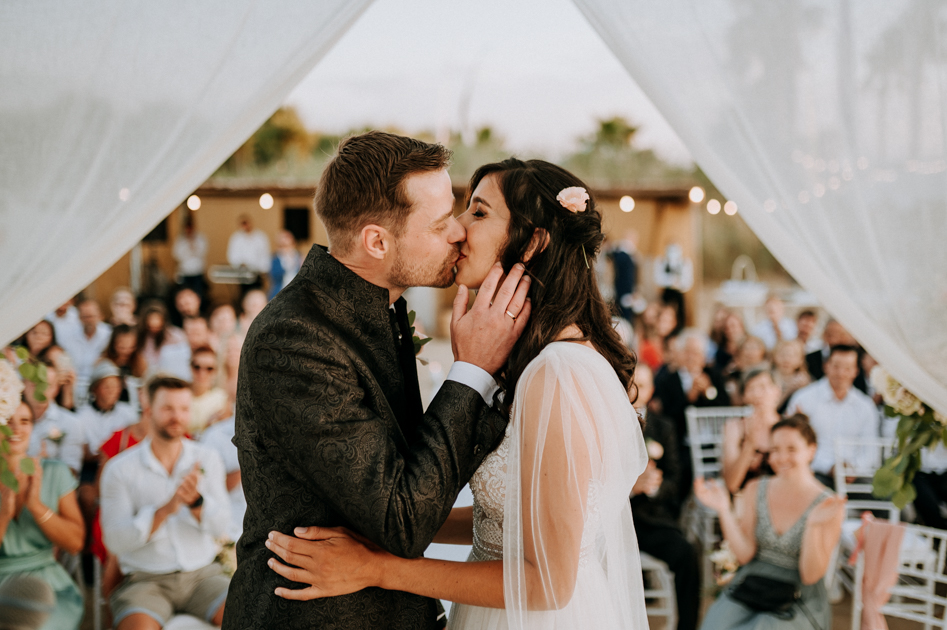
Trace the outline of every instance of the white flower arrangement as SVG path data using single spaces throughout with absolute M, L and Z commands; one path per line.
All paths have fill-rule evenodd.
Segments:
M 9 419 L 13 415 L 20 403 L 21 395 L 24 389 L 24 385 L 19 376 L 15 368 L 5 359 L 0 358 L 0 425 L 6 425 Z
M 716 578 L 716 586 L 723 587 L 730 583 L 738 570 L 740 565 L 734 553 L 731 549 L 728 541 L 724 540 L 718 549 L 711 553 L 709 557 L 714 566 L 714 571 Z
M 947 416 L 926 404 L 881 367 L 877 365 L 872 371 L 870 377 L 871 384 L 884 400 L 886 416 L 898 419 L 897 435 L 898 445 L 895 454 L 888 458 L 874 475 L 873 484 L 873 495 L 879 498 L 889 498 L 899 509 L 916 498 L 916 491 L 912 483 L 915 473 L 921 469 L 922 450 L 934 448 L 940 444 L 947 446 Z

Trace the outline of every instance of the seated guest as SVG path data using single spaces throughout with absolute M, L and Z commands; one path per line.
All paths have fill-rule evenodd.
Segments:
M 702 503 L 718 513 L 723 535 L 741 566 L 734 578 L 706 614 L 701 627 L 707 630 L 724 630 L 758 628 L 785 630 L 831 627 L 832 613 L 823 579 L 830 566 L 830 560 L 841 535 L 841 528 L 845 515 L 845 499 L 831 494 L 813 475 L 809 466 L 817 448 L 815 434 L 803 416 L 797 415 L 775 424 L 772 429 L 770 460 L 776 475 L 751 481 L 733 510 L 728 491 L 717 481 L 695 480 L 695 494 Z M 760 603 L 760 591 L 773 586 L 760 582 L 761 578 L 793 585 L 802 597 L 791 609 L 792 614 L 780 615 L 755 609 Z
M 692 468 L 689 448 L 686 444 L 687 428 L 685 409 L 689 407 L 729 406 L 730 401 L 719 373 L 705 363 L 707 338 L 700 332 L 690 328 L 671 338 L 669 344 L 671 361 L 659 370 L 655 377 L 655 410 L 672 421 L 677 436 L 683 471 L 681 489 L 683 499 L 690 491 Z
M 14 345 L 25 347 L 32 356 L 44 362 L 51 362 L 57 368 L 58 382 L 58 393 L 55 399 L 58 404 L 67 409 L 73 409 L 75 404 L 74 389 L 76 377 L 71 358 L 57 343 L 55 329 L 52 323 L 47 320 L 41 320 L 28 331 Z
M 208 346 L 199 347 L 192 352 L 191 366 L 192 374 L 191 388 L 193 395 L 191 407 L 191 420 L 187 432 L 194 437 L 199 436 L 208 426 L 231 415 L 229 398 L 225 390 L 215 386 L 217 363 L 216 353 Z
M 725 329 L 727 320 L 731 312 L 725 307 L 720 306 L 716 308 L 712 319 L 711 326 L 708 337 L 707 362 L 713 364 L 718 349 L 725 340 Z
M 118 367 L 123 380 L 123 390 L 120 397 L 120 401 L 127 402 L 133 406 L 137 406 L 137 393 L 138 387 L 147 370 L 147 363 L 138 345 L 137 331 L 134 327 L 127 324 L 119 324 L 114 326 L 111 337 L 102 357 Z
M 820 437 L 820 443 L 813 462 L 813 469 L 820 481 L 830 487 L 835 487 L 832 472 L 835 461 L 835 441 L 839 438 L 873 438 L 879 436 L 879 413 L 871 399 L 853 386 L 858 373 L 858 349 L 852 346 L 833 346 L 823 368 L 826 376 L 796 392 L 791 398 L 787 407 L 787 414 L 803 413 L 808 416 L 813 428 Z M 859 467 L 866 469 L 874 465 L 872 458 L 878 457 L 873 449 L 856 449 L 844 456 L 859 462 Z
M 835 319 L 830 319 L 826 324 L 823 331 L 821 347 L 806 355 L 806 362 L 807 370 L 813 380 L 821 379 L 824 375 L 824 365 L 829 355 L 830 349 L 837 345 L 854 347 L 858 352 L 860 358 L 863 352 L 854 337 Z M 868 389 L 867 376 L 859 363 L 859 370 L 854 383 L 855 388 L 867 395 Z
M 210 347 L 214 350 L 212 334 L 207 320 L 203 317 L 191 317 L 184 320 L 183 325 L 183 329 L 192 353 L 198 348 L 206 346 Z
M 639 343 L 638 352 L 640 362 L 646 364 L 654 370 L 658 370 L 666 361 L 667 340 L 677 326 L 677 311 L 674 306 L 662 305 L 658 311 L 654 327 L 646 327 Z
M 237 323 L 237 334 L 244 338 L 251 323 L 267 304 L 268 300 L 265 293 L 259 289 L 252 289 L 245 294 L 241 302 L 241 313 Z
M 778 342 L 796 339 L 798 331 L 795 322 L 785 316 L 785 304 L 777 295 L 770 295 L 764 304 L 765 318 L 753 327 L 751 334 L 761 339 L 764 343 L 767 351 L 772 351 Z
M 766 349 L 762 340 L 754 336 L 746 336 L 740 344 L 736 354 L 728 369 L 723 372 L 723 376 L 727 393 L 733 405 L 744 405 L 740 394 L 743 378 L 751 370 L 767 367 L 766 360 Z
M 147 392 L 147 386 L 139 386 L 137 397 L 141 408 L 140 420 L 136 423 L 115 432 L 100 448 L 98 474 L 95 485 L 95 498 L 100 497 L 101 474 L 107 461 L 144 440 L 147 436 L 151 426 L 150 404 Z M 103 566 L 102 585 L 102 593 L 106 598 L 122 579 L 117 559 L 107 551 L 102 540 L 101 523 L 100 515 L 98 509 L 92 522 L 92 535 L 91 550 L 99 559 Z
M 33 428 L 33 414 L 29 405 L 22 401 L 6 425 L 13 433 L 8 439 L 8 452 L 1 455 L 17 478 L 18 491 L 0 483 L 0 584 L 16 576 L 27 575 L 40 579 L 55 591 L 56 605 L 43 627 L 50 630 L 78 629 L 84 612 L 83 599 L 78 587 L 54 557 L 55 547 L 70 553 L 78 553 L 83 545 L 85 530 L 75 495 L 76 479 L 64 463 L 47 459 L 33 459 L 33 473 L 27 476 L 20 468 L 26 458 Z
M 176 326 L 183 326 L 183 322 L 189 318 L 201 317 L 201 298 L 196 291 L 187 287 L 183 287 L 178 290 L 174 298 L 174 309 L 171 315 L 171 322 Z
M 764 369 L 758 369 L 748 373 L 743 382 L 741 395 L 745 404 L 752 405 L 753 411 L 749 417 L 729 419 L 724 426 L 723 458 L 722 475 L 728 489 L 733 495 L 743 488 L 748 481 L 767 474 L 773 474 L 769 463 L 770 435 L 772 427 L 781 419 L 777 409 L 780 397 L 780 391 L 773 378 L 772 372 Z
M 112 326 L 125 325 L 134 327 L 138 321 L 135 315 L 137 307 L 137 301 L 133 292 L 128 287 L 118 287 L 112 294 L 109 305 L 111 314 L 109 322 Z
M 184 437 L 190 418 L 191 393 L 186 382 L 172 377 L 156 377 L 148 384 L 148 397 L 151 403 L 152 430 L 144 441 L 120 454 L 106 464 L 101 480 L 101 521 L 105 546 L 116 555 L 125 578 L 111 596 L 111 607 L 117 630 L 161 627 L 176 614 L 186 613 L 220 626 L 229 583 L 220 566 L 214 562 L 218 549 L 215 539 L 225 534 L 230 522 L 230 509 L 223 465 L 217 453 Z
M 111 334 L 111 327 L 103 321 L 102 313 L 99 304 L 93 299 L 84 299 L 78 303 L 78 309 L 81 325 L 80 329 L 67 329 L 67 333 L 63 335 L 57 335 L 62 346 L 69 355 L 74 363 L 76 372 L 76 383 L 75 387 L 76 405 L 81 406 L 85 401 L 87 395 L 93 368 L 108 344 Z
M 676 436 L 672 422 L 656 413 L 648 413 L 647 407 L 653 395 L 654 387 L 652 372 L 646 364 L 639 364 L 635 370 L 634 380 L 637 390 L 637 397 L 633 404 L 645 420 L 644 434 L 650 458 L 646 471 L 639 478 L 632 490 L 631 507 L 640 550 L 665 562 L 674 574 L 678 617 L 678 630 L 695 630 L 700 606 L 700 574 L 696 550 L 685 538 L 678 524 L 681 507 L 680 497 L 681 467 Z
M 124 384 L 120 369 L 107 359 L 103 359 L 96 364 L 90 388 L 89 402 L 77 411 L 76 416 L 83 431 L 84 439 L 89 455 L 88 459 L 94 459 L 98 454 L 100 446 L 117 431 L 138 421 L 139 417 L 137 410 L 128 403 L 119 401 L 124 388 Z
M 773 374 L 776 384 L 780 387 L 781 393 L 780 407 L 784 407 L 793 393 L 812 382 L 806 367 L 804 345 L 798 340 L 780 341 L 773 351 Z
M 798 313 L 796 321 L 797 333 L 797 340 L 803 344 L 806 354 L 820 349 L 821 345 L 821 341 L 815 336 L 815 330 L 817 323 L 817 316 L 815 311 L 810 309 L 804 309 Z
M 230 417 L 214 424 L 207 429 L 201 437 L 200 442 L 204 445 L 216 451 L 222 459 L 226 472 L 226 485 L 231 501 L 231 522 L 228 533 L 229 539 L 236 542 L 243 533 L 243 520 L 246 510 L 246 500 L 243 491 L 237 449 L 233 442 L 235 431 L 235 418 L 232 414 Z
M 722 337 L 719 343 L 713 363 L 716 370 L 722 373 L 730 368 L 746 335 L 745 327 L 741 317 L 735 313 L 730 312 L 727 317 L 724 324 Z
M 169 323 L 167 310 L 161 302 L 151 301 L 143 307 L 140 318 L 141 324 L 138 330 L 138 345 L 145 358 L 150 372 L 166 372 L 184 380 L 190 379 L 190 348 L 183 332 Z
M 78 296 L 71 298 L 51 312 L 46 315 L 45 319 L 53 324 L 57 335 L 60 339 L 67 335 L 79 330 L 82 326 L 79 317 L 78 310 L 75 305 Z
M 28 455 L 32 457 L 41 457 L 62 462 L 75 474 L 79 473 L 82 465 L 84 432 L 75 414 L 59 406 L 55 401 L 59 385 L 58 370 L 50 363 L 45 363 L 47 374 L 48 384 L 42 397 L 38 396 L 35 383 L 29 380 L 24 383 L 24 397 L 31 410 L 33 421 L 31 429 Z

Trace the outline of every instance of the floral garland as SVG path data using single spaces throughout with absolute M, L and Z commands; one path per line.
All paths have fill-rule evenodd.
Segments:
M 873 477 L 873 493 L 875 497 L 890 499 L 899 509 L 916 499 L 917 494 L 913 484 L 914 475 L 922 468 L 922 449 L 932 449 L 941 444 L 947 445 L 947 416 L 932 409 L 880 367 L 876 367 L 871 374 L 872 385 L 882 396 L 885 406 L 885 414 L 889 417 L 898 418 L 897 434 L 898 444 L 896 453 L 887 459 Z

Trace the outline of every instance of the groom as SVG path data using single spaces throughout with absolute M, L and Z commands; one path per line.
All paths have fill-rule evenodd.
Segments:
M 462 286 L 455 301 L 451 333 L 456 362 L 425 414 L 422 409 L 413 346 L 402 292 L 410 286 L 448 287 L 452 283 L 465 231 L 452 214 L 454 198 L 447 170 L 450 153 L 441 146 L 389 134 L 372 132 L 344 140 L 323 173 L 315 198 L 316 211 L 327 230 L 332 253 L 313 246 L 298 276 L 255 318 L 243 346 L 237 393 L 236 438 L 247 505 L 243 534 L 237 546 L 238 562 L 225 607 L 223 629 L 436 629 L 438 601 L 402 592 L 368 589 L 347 596 L 303 602 L 280 599 L 273 592 L 278 587 L 300 588 L 269 569 L 265 541 L 271 529 L 291 534 L 297 525 L 346 526 L 404 558 L 420 556 L 445 520 L 461 488 L 502 437 L 507 421 L 491 405 L 496 387 L 494 380 L 530 315 L 522 269 L 513 269 L 489 305 L 502 271 L 493 269 L 471 311 L 466 310 L 467 292 Z

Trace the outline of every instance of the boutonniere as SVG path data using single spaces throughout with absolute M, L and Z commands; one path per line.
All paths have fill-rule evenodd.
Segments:
M 650 459 L 656 461 L 656 462 L 662 458 L 664 454 L 664 446 L 655 440 L 648 438 L 646 441 L 646 448 Z
M 52 427 L 48 432 L 46 436 L 46 439 L 55 443 L 57 446 L 60 445 L 66 434 L 60 429 L 56 427 Z
M 432 337 L 424 336 L 419 335 L 416 331 L 414 324 L 416 318 L 416 314 L 414 310 L 408 312 L 407 316 L 410 332 L 412 339 L 416 357 L 420 353 L 423 346 L 432 340 Z M 422 363 L 426 364 L 426 361 L 422 360 Z

